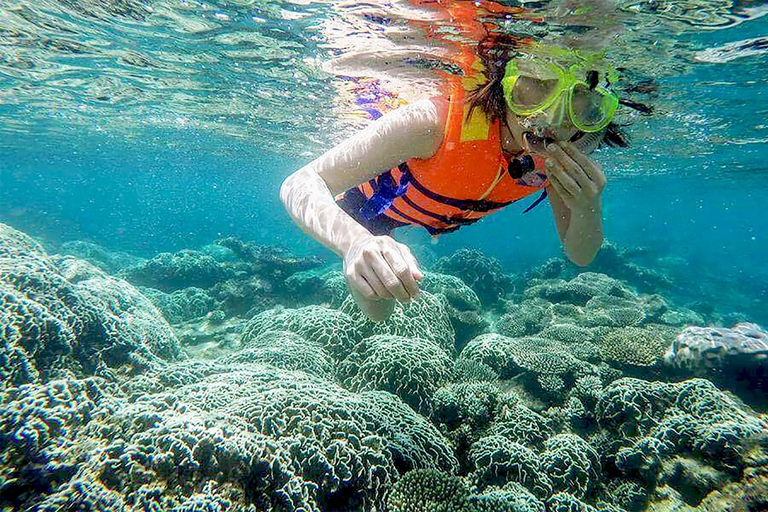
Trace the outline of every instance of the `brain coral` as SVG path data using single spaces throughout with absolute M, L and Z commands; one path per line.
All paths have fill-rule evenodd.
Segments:
M 600 352 L 606 361 L 622 366 L 637 367 L 649 367 L 659 365 L 666 350 L 670 346 L 675 330 L 669 327 L 651 324 L 641 327 L 626 327 L 612 330 L 597 338 Z
M 110 368 L 124 366 L 136 369 L 158 363 L 161 358 L 173 359 L 180 356 L 178 342 L 171 328 L 152 303 L 126 282 L 109 276 L 86 262 L 72 258 L 49 257 L 40 245 L 24 234 L 0 223 L 0 329 L 0 375 L 3 385 L 15 385 L 53 378 L 70 370 L 82 375 L 108 372 Z
M 347 385 L 355 391 L 379 389 L 389 391 L 397 395 L 417 410 L 426 411 L 430 409 L 431 398 L 435 391 L 451 377 L 453 363 L 444 350 L 432 340 L 388 335 L 378 335 L 366 339 L 360 345 L 361 351 L 344 363 L 358 368 L 346 381 Z
M 544 504 L 525 488 L 515 482 L 511 482 L 501 487 L 490 487 L 480 494 L 471 493 L 465 482 L 461 478 L 433 470 L 415 470 L 408 473 L 396 483 L 388 501 L 388 511 L 393 512 L 545 512 Z
M 152 301 L 152 302 L 163 314 L 170 324 L 175 324 L 187 321 L 196 318 L 202 317 L 214 309 L 215 305 L 215 300 L 204 289 L 191 287 L 175 291 L 170 294 L 150 288 L 141 288 L 141 293 Z
M 763 435 L 768 427 L 765 423 L 706 380 L 694 379 L 675 384 L 652 382 L 624 377 L 612 383 L 604 389 L 596 409 L 597 418 L 601 426 L 619 437 L 620 442 L 616 452 L 616 465 L 627 473 L 638 472 L 645 478 L 655 478 L 659 471 L 661 462 L 677 454 L 684 454 L 696 457 L 713 466 L 732 470 L 742 466 L 741 446 L 756 436 Z
M 577 357 L 591 359 L 594 355 L 592 350 L 586 350 L 590 344 L 578 347 L 557 341 L 536 337 L 510 338 L 496 334 L 484 334 L 470 341 L 461 353 L 462 358 L 478 361 L 488 365 L 503 378 L 511 378 L 523 372 L 528 373 L 538 385 L 538 392 L 542 391 L 553 398 L 562 398 L 566 387 L 585 375 L 597 375 L 598 369 L 590 363 Z
M 548 439 L 545 443 L 545 449 L 541 456 L 541 468 L 549 477 L 555 490 L 567 492 L 582 499 L 596 484 L 600 473 L 600 455 L 588 443 L 578 436 L 571 434 L 560 434 Z
M 351 296 L 346 298 L 340 309 L 355 319 L 359 328 L 365 336 L 380 335 L 391 335 L 427 339 L 435 342 L 451 355 L 455 353 L 455 334 L 446 309 L 445 298 L 441 295 L 433 295 L 426 292 L 421 292 L 419 299 L 413 300 L 406 304 L 396 302 L 394 311 L 387 320 L 380 322 L 373 322 L 368 319 Z
M 435 271 L 456 276 L 474 290 L 481 301 L 487 305 L 493 305 L 499 301 L 507 291 L 511 291 L 512 283 L 511 278 L 505 274 L 502 266 L 498 260 L 483 255 L 480 251 L 465 248 L 457 251 L 450 256 L 440 258 L 435 267 Z
M 230 363 L 260 362 L 265 363 L 288 370 L 300 370 L 325 379 L 333 379 L 335 372 L 335 362 L 322 346 L 316 342 L 307 340 L 298 334 L 287 331 L 267 331 L 249 340 L 242 350 L 226 357 L 221 361 L 225 364 Z
M 311 341 L 318 343 L 332 356 L 337 359 L 342 359 L 349 355 L 362 338 L 361 334 L 354 319 L 340 311 L 320 306 L 313 305 L 297 309 L 275 309 L 262 312 L 253 317 L 244 328 L 241 339 L 242 345 L 247 346 L 252 339 L 268 331 L 280 330 L 294 332 Z
M 632 298 L 633 294 L 622 282 L 603 274 L 584 272 L 569 281 L 554 279 L 537 282 L 525 291 L 525 297 L 530 298 L 539 297 L 552 302 L 563 302 L 583 306 L 594 297 L 607 295 L 622 298 Z
M 477 440 L 470 448 L 469 455 L 475 470 L 472 475 L 475 484 L 481 489 L 491 485 L 503 485 L 508 482 L 517 482 L 540 497 L 545 497 L 551 493 L 552 484 L 547 475 L 540 471 L 540 461 L 538 455 L 531 450 L 500 435 L 491 435 Z
M 19 507 L 47 510 L 65 507 L 118 510 L 194 510 L 196 506 L 228 506 L 227 510 L 310 511 L 381 508 L 388 489 L 400 470 L 431 468 L 454 472 L 458 464 L 438 431 L 393 395 L 382 392 L 351 393 L 329 382 L 298 372 L 291 372 L 260 364 L 195 364 L 183 379 L 168 377 L 189 362 L 159 372 L 161 381 L 190 379 L 189 383 L 125 397 L 113 388 L 105 391 L 97 380 L 54 382 L 44 385 L 30 385 L 0 393 L 0 457 L 6 490 L 19 490 L 15 498 Z

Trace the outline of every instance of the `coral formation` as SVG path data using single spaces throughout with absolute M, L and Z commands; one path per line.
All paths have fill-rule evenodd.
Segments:
M 13 386 L 31 382 L 45 381 L 71 371 L 79 375 L 104 375 L 116 369 L 137 370 L 157 364 L 164 358 L 173 359 L 180 357 L 178 341 L 168 324 L 152 303 L 126 282 L 109 276 L 89 263 L 70 257 L 51 257 L 32 239 L 8 226 L 0 224 L 0 324 L 2 331 L 0 342 L 0 374 L 3 386 Z
M 314 305 L 296 309 L 278 309 L 268 310 L 258 314 L 249 321 L 242 334 L 241 343 L 247 346 L 251 340 L 270 330 L 281 330 L 293 332 L 319 344 L 334 358 L 341 360 L 350 355 L 362 338 L 356 322 L 353 318 L 341 311 Z
M 347 386 L 356 391 L 373 390 L 384 390 L 394 393 L 415 409 L 425 413 L 431 409 L 431 397 L 437 389 L 451 378 L 453 363 L 446 352 L 438 345 L 429 339 L 411 338 L 389 335 L 378 335 L 365 339 L 358 347 L 358 351 L 349 356 L 344 365 L 354 368 L 346 379 Z
M 469 249 L 460 249 L 450 256 L 441 258 L 437 262 L 434 270 L 441 273 L 448 274 L 458 277 L 474 291 L 483 304 L 490 306 L 494 305 L 503 298 L 506 292 L 511 291 L 512 285 L 512 280 L 504 271 L 502 266 L 498 260 L 486 256 L 477 250 Z
M 121 270 L 118 274 L 135 285 L 155 288 L 168 293 L 181 289 L 189 287 L 209 288 L 221 281 L 235 276 L 235 270 L 207 255 L 201 252 L 192 250 L 184 250 L 174 253 L 161 253 L 152 258 L 141 263 Z
M 228 238 L 199 250 L 166 254 L 126 267 L 119 255 L 88 244 L 70 244 L 69 250 L 97 264 L 70 256 L 52 256 L 29 237 L 0 223 L 0 508 L 11 510 L 57 510 L 330 512 L 339 510 L 409 512 L 639 512 L 666 507 L 683 512 L 758 510 L 768 501 L 768 428 L 765 418 L 743 403 L 745 392 L 729 382 L 764 364 L 766 334 L 757 324 L 739 324 L 732 329 L 693 327 L 719 315 L 700 304 L 678 304 L 666 295 L 639 295 L 631 286 L 647 289 L 664 285 L 628 253 L 608 254 L 596 272 L 579 272 L 558 260 L 512 280 L 495 261 L 465 249 L 439 262 L 441 273 L 425 272 L 421 299 L 398 305 L 389 321 L 370 323 L 348 294 L 343 274 L 281 250 Z M 102 269 L 119 273 L 154 288 L 139 289 Z M 764 414 L 765 397 L 750 396 Z M 721 381 L 738 395 L 719 390 Z
M 393 312 L 389 318 L 381 322 L 373 322 L 368 319 L 350 295 L 341 306 L 340 310 L 346 313 L 356 321 L 358 329 L 366 336 L 381 335 L 406 336 L 434 341 L 450 355 L 455 354 L 455 334 L 446 310 L 445 298 L 441 295 L 433 295 L 423 291 L 419 298 L 404 304 L 397 302 Z

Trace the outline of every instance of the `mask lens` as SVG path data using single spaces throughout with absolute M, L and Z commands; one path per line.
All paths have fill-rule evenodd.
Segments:
M 543 79 L 522 75 L 518 77 L 512 92 L 511 99 L 514 106 L 523 109 L 531 109 L 543 104 L 558 90 L 559 79 Z
M 615 108 L 613 105 L 612 96 L 598 90 L 591 90 L 584 84 L 575 84 L 571 102 L 572 115 L 575 124 L 581 127 L 599 129 L 603 128 L 612 115 Z

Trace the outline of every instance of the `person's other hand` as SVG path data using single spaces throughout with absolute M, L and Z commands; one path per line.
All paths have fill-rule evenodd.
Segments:
M 547 145 L 547 157 L 545 161 L 548 179 L 569 209 L 576 212 L 599 211 L 601 206 L 601 195 L 606 183 L 606 178 L 600 165 L 594 162 L 569 142 L 560 142 Z
M 374 236 L 367 237 L 350 247 L 343 259 L 345 278 L 351 290 L 367 300 L 397 299 L 403 303 L 419 297 L 419 287 L 417 281 L 423 277 L 416 260 L 408 247 L 397 242 L 389 236 Z

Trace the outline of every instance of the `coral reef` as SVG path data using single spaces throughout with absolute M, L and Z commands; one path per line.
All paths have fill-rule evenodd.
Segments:
M 162 358 L 173 359 L 180 357 L 178 341 L 168 324 L 151 302 L 125 281 L 111 277 L 87 262 L 70 257 L 51 257 L 32 239 L 8 226 L 0 224 L 0 324 L 2 331 L 0 342 L 0 375 L 4 387 L 50 379 L 73 372 L 79 375 L 106 375 L 115 370 L 136 371 L 160 363 Z
M 39 510 L 300 512 L 365 511 L 414 512 L 692 512 L 761 510 L 768 501 L 768 431 L 764 393 L 733 385 L 740 378 L 755 388 L 765 361 L 767 335 L 757 324 L 739 324 L 733 328 L 699 327 L 718 314 L 690 302 L 683 307 L 666 295 L 636 293 L 665 286 L 653 272 L 632 262 L 641 254 L 616 251 L 595 267 L 607 273 L 579 272 L 556 260 L 528 275 L 506 276 L 497 262 L 467 249 L 439 261 L 440 273 L 425 272 L 421 299 L 397 305 L 390 320 L 370 323 L 349 296 L 342 273 L 278 249 L 226 239 L 197 251 L 181 251 L 125 266 L 118 255 L 88 244 L 71 244 L 68 250 L 92 261 L 49 254 L 31 238 L 0 223 L 0 509 Z M 153 286 L 139 289 L 107 270 Z
M 354 319 L 360 332 L 365 336 L 382 335 L 406 336 L 434 341 L 450 355 L 455 354 L 455 334 L 446 310 L 446 299 L 441 295 L 433 295 L 423 291 L 419 298 L 404 304 L 396 303 L 393 313 L 387 320 L 380 322 L 373 322 L 368 319 L 349 295 L 339 309 Z
M 143 295 L 150 299 L 155 306 L 161 311 L 170 324 L 176 324 L 180 323 L 204 316 L 213 311 L 216 306 L 216 301 L 205 290 L 198 288 L 191 287 L 175 291 L 170 294 L 151 288 L 141 288 L 140 290 Z
M 437 261 L 434 270 L 441 273 L 448 274 L 458 277 L 474 291 L 483 304 L 490 306 L 497 304 L 512 287 L 512 280 L 504 271 L 502 266 L 498 260 L 486 256 L 477 250 L 469 249 L 460 249 L 450 256 L 441 258 Z
M 423 414 L 431 409 L 431 397 L 437 389 L 451 378 L 453 363 L 448 355 L 439 345 L 428 339 L 416 338 L 388 335 L 376 335 L 364 340 L 344 363 L 349 375 L 345 380 L 349 388 L 356 391 L 383 390 L 391 392 Z
M 60 254 L 73 256 L 79 259 L 87 261 L 95 266 L 108 273 L 113 274 L 124 268 L 132 266 L 138 265 L 145 261 L 143 258 L 119 251 L 110 251 L 99 245 L 91 242 L 83 241 L 70 241 L 62 244 L 60 248 Z
M 169 293 L 181 289 L 189 287 L 210 288 L 219 282 L 235 276 L 235 270 L 228 266 L 201 252 L 192 250 L 184 250 L 174 253 L 161 253 L 152 258 L 141 263 L 121 270 L 118 275 L 136 285 L 153 288 Z
M 245 327 L 240 341 L 245 347 L 249 344 L 250 340 L 270 330 L 283 330 L 293 332 L 319 344 L 334 358 L 341 360 L 351 354 L 363 337 L 358 328 L 358 322 L 344 312 L 320 306 L 308 306 L 298 309 L 275 309 L 262 312 L 251 319 Z

